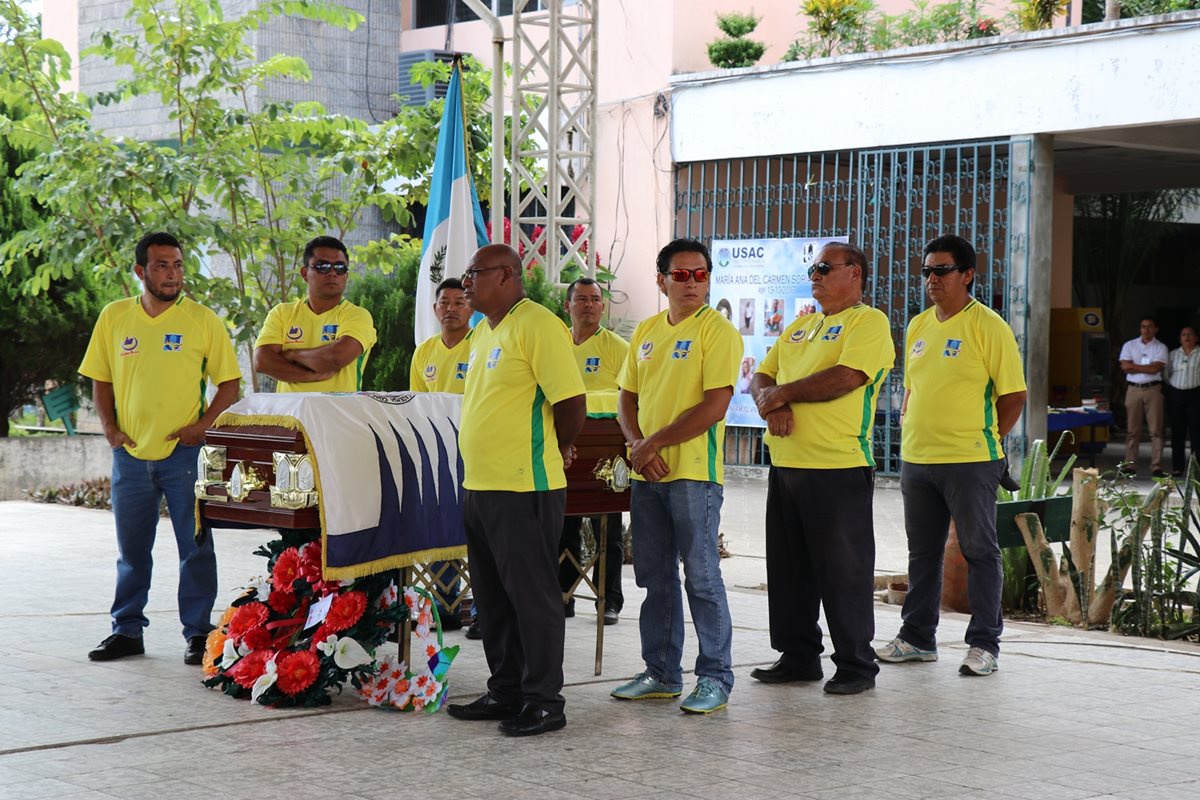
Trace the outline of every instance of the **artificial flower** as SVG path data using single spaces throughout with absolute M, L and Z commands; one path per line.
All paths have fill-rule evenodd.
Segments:
M 266 649 L 253 651 L 237 661 L 232 668 L 226 669 L 226 673 L 240 686 L 246 689 L 251 689 L 260 676 L 265 672 L 267 662 L 275 658 L 275 652 Z
M 296 594 L 293 592 L 276 590 L 271 593 L 268 600 L 269 607 L 278 614 L 287 615 L 292 611 L 296 604 Z
M 282 591 L 289 592 L 293 591 L 293 582 L 300 577 L 301 558 L 297 549 L 293 547 L 285 550 L 279 555 L 272 570 L 272 584 L 275 591 Z
M 259 698 L 276 683 L 278 676 L 276 662 L 274 657 L 265 663 L 263 674 L 254 682 L 251 693 L 251 701 L 258 702 Z
M 348 637 L 344 637 L 336 640 L 333 655 L 334 662 L 337 667 L 344 670 L 351 670 L 364 665 L 371 664 L 374 660 L 374 655 L 370 653 L 355 639 Z
M 367 602 L 366 594 L 361 591 L 352 591 L 336 596 L 332 602 L 323 626 L 335 633 L 349 628 L 358 622 L 366 608 Z
M 218 666 L 222 669 L 228 671 L 246 652 L 239 649 L 233 639 L 227 637 L 223 646 L 223 653 L 222 658 Z
M 268 607 L 263 603 L 256 601 L 240 605 L 228 624 L 228 636 L 237 642 L 249 631 L 266 623 L 270 614 Z
M 305 650 L 291 651 L 278 660 L 277 665 L 278 678 L 277 683 L 280 690 L 288 695 L 293 696 L 307 689 L 314 683 L 320 672 L 321 667 L 319 658 L 315 653 Z
M 212 676 L 218 673 L 217 661 L 223 656 L 225 646 L 228 638 L 221 626 L 210 631 L 206 640 L 206 645 L 202 663 L 202 672 L 207 676 Z
M 241 644 L 248 651 L 260 650 L 269 647 L 272 641 L 272 634 L 264 627 L 258 627 L 249 631 L 242 637 Z
M 317 584 L 323 582 L 323 576 L 321 564 L 322 560 L 320 541 L 306 543 L 300 550 L 300 575 L 311 584 Z

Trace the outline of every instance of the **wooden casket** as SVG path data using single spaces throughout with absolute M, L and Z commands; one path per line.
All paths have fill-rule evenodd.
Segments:
M 205 527 L 258 527 L 292 529 L 320 528 L 318 493 L 311 488 L 311 469 L 303 459 L 310 458 L 302 433 L 298 430 L 272 425 L 218 426 L 208 430 L 199 460 L 196 488 L 200 517 Z M 276 469 L 294 472 L 294 489 L 288 492 L 277 489 Z M 233 481 L 235 467 L 238 471 L 238 481 Z M 300 485 L 309 486 L 307 491 L 299 489 Z M 238 495 L 230 497 L 235 488 Z

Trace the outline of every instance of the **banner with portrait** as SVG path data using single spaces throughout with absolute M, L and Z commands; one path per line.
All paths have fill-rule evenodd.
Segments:
M 758 365 L 786 326 L 797 317 L 820 311 L 819 303 L 812 297 L 812 284 L 807 272 L 823 246 L 830 243 L 848 243 L 848 236 L 833 237 L 724 240 L 715 238 L 712 243 L 713 269 L 709 301 L 711 306 L 727 316 L 742 335 L 744 344 L 743 360 L 726 418 L 726 425 L 766 428 L 749 393 L 750 381 Z

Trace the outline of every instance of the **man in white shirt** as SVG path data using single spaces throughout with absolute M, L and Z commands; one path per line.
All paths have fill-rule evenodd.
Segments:
M 1163 373 L 1168 361 L 1168 348 L 1156 338 L 1158 327 L 1154 319 L 1145 316 L 1140 323 L 1140 337 L 1124 343 L 1119 357 L 1120 365 L 1126 379 L 1126 394 L 1127 428 L 1125 456 L 1120 468 L 1131 474 L 1136 473 L 1136 465 L 1144 417 L 1149 426 L 1151 442 L 1151 469 L 1154 477 L 1167 477 L 1162 467 L 1164 420 Z

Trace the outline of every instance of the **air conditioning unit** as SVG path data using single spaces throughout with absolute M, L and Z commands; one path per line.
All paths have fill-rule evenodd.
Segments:
M 446 63 L 451 62 L 460 54 L 452 51 L 436 50 L 420 50 L 401 53 L 398 60 L 399 66 L 399 84 L 397 93 L 403 106 L 418 106 L 425 105 L 437 98 L 444 98 L 448 87 L 447 83 L 439 82 L 427 87 L 413 81 L 412 68 L 418 64 L 434 61 Z

